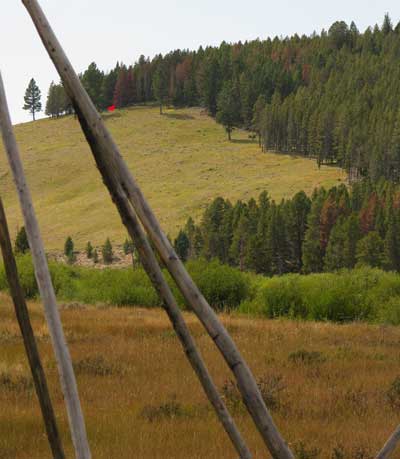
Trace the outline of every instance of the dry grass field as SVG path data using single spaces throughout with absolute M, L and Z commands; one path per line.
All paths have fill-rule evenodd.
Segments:
M 128 163 L 165 230 L 173 236 L 190 215 L 199 216 L 207 203 L 219 195 L 233 200 L 255 198 L 265 189 L 276 199 L 290 197 L 301 189 L 310 192 L 318 185 L 332 186 L 347 179 L 344 172 L 335 168 L 326 167 L 319 170 L 315 162 L 306 159 L 261 152 L 256 143 L 249 141 L 247 132 L 234 132 L 233 142 L 228 142 L 222 127 L 198 109 L 168 110 L 163 117 L 159 115 L 157 107 L 137 107 L 105 116 L 106 122 Z M 90 240 L 96 245 L 104 243 L 106 237 L 110 237 L 113 243 L 123 243 L 126 234 L 97 171 L 77 120 L 72 117 L 65 117 L 57 120 L 42 120 L 17 126 L 16 134 L 23 157 L 26 172 L 47 248 L 60 251 L 68 235 L 72 236 L 79 250 Z M 5 155 L 0 144 L 0 194 L 4 199 L 13 235 L 22 221 Z
M 400 329 L 362 324 L 341 325 L 262 320 L 231 316 L 221 316 L 252 368 L 279 427 L 300 459 L 367 459 L 373 456 L 400 420 L 400 383 L 392 385 L 400 373 L 399 362 Z M 170 326 L 163 311 L 137 308 L 126 309 L 108 308 L 102 309 L 89 306 L 82 308 L 63 307 L 62 317 L 75 366 L 93 454 L 96 459 L 132 458 L 139 459 L 232 459 L 236 456 L 209 406 Z M 19 332 L 9 298 L 0 293 L 0 459 L 43 459 L 50 458 L 35 394 L 32 388 Z M 233 385 L 229 383 L 230 375 L 193 316 L 185 314 L 213 374 L 253 451 L 255 458 L 268 458 L 257 433 L 245 413 Z M 67 440 L 66 417 L 48 336 L 40 305 L 32 302 L 30 307 L 39 344 L 69 458 L 73 457 L 71 445 Z

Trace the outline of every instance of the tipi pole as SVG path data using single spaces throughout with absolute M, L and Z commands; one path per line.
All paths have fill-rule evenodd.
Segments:
M 32 328 L 29 313 L 21 286 L 19 282 L 17 267 L 12 248 L 5 212 L 1 198 L 0 199 L 0 245 L 4 263 L 7 278 L 14 306 L 17 319 L 21 332 L 32 375 L 44 422 L 49 443 L 54 459 L 65 459 L 65 457 L 48 388 L 45 374 L 41 362 L 34 334 Z
M 389 459 L 396 448 L 398 443 L 400 442 L 400 427 L 399 425 L 385 444 L 381 451 L 380 451 L 376 457 L 376 459 Z
M 9 112 L 2 78 L 0 73 L 0 127 L 7 156 L 13 175 L 23 214 L 25 225 L 34 265 L 36 278 L 42 300 L 55 354 L 63 392 L 66 404 L 72 438 L 76 454 L 76 459 L 90 459 L 91 455 L 87 439 L 86 429 L 79 399 L 76 381 L 69 352 L 63 330 L 43 244 L 30 193 L 25 177 L 18 147 L 13 130 Z
M 106 185 L 113 190 L 112 198 L 118 209 L 122 220 L 138 250 L 139 256 L 144 268 L 163 302 L 164 307 L 181 343 L 189 361 L 198 377 L 203 388 L 219 419 L 241 459 L 251 459 L 252 456 L 241 435 L 235 423 L 225 405 L 197 348 L 194 340 L 186 324 L 170 288 L 163 275 L 154 253 L 133 209 L 124 192 L 117 184 L 113 187 L 110 183 Z M 85 131 L 89 143 L 91 140 L 90 132 Z M 92 148 L 96 149 L 96 144 L 92 143 Z
M 219 349 L 235 376 L 244 401 L 263 439 L 274 459 L 293 459 L 293 454 L 277 429 L 263 399 L 254 377 L 230 336 L 185 269 L 159 225 L 157 220 L 123 159 L 116 145 L 97 111 L 83 87 L 79 79 L 50 26 L 37 0 L 22 0 L 33 21 L 42 41 L 60 76 L 77 113 L 82 127 L 91 135 L 91 144 L 96 143 L 97 149 L 91 149 L 106 184 L 119 182 L 134 208 L 145 229 L 186 300 L 196 314 Z

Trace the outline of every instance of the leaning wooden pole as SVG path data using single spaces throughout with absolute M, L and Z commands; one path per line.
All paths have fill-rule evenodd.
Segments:
M 381 451 L 380 451 L 376 457 L 376 459 L 389 459 L 400 441 L 400 427 L 399 425 L 385 444 Z
M 58 41 L 37 0 L 22 0 L 33 21 L 42 41 L 60 76 L 81 122 L 97 145 L 97 149 L 92 151 L 105 183 L 119 182 L 122 189 L 132 204 L 145 229 L 187 302 L 196 314 L 219 349 L 235 376 L 245 404 L 270 452 L 275 459 L 294 459 L 293 454 L 277 429 L 267 408 L 254 378 L 232 339 L 185 269 L 165 235 L 162 231 L 156 218 L 124 161 L 116 145 L 97 111 L 83 87 L 77 75 Z
M 112 198 L 120 214 L 121 218 L 138 250 L 139 256 L 144 268 L 163 302 L 164 307 L 181 343 L 190 363 L 198 377 L 203 388 L 219 419 L 241 459 L 251 459 L 252 456 L 235 423 L 226 407 L 206 366 L 191 334 L 184 320 L 183 316 L 170 288 L 163 275 L 155 255 L 131 205 L 124 192 L 119 185 L 106 182 L 108 188 L 112 190 Z M 97 145 L 86 125 L 83 124 L 86 137 L 92 148 L 96 149 Z
M 86 429 L 79 399 L 76 381 L 70 356 L 63 330 L 43 244 L 30 193 L 25 177 L 18 146 L 15 137 L 10 117 L 2 78 L 0 72 L 0 127 L 6 152 L 13 176 L 19 198 L 31 251 L 39 290 L 44 305 L 46 317 L 55 354 L 63 392 L 66 404 L 71 433 L 77 459 L 90 459 L 91 455 L 87 439 Z
M 46 378 L 41 362 L 27 307 L 22 288 L 19 282 L 17 267 L 13 251 L 7 221 L 2 201 L 0 197 L 0 245 L 7 278 L 11 295 L 14 305 L 16 316 L 23 339 L 24 345 L 31 371 L 44 422 L 49 443 L 54 459 L 65 459 L 65 457 L 48 388 Z

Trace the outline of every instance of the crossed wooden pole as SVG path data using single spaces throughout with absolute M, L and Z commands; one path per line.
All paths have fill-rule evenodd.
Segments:
M 100 173 L 124 224 L 137 246 L 141 261 L 159 296 L 195 372 L 219 419 L 241 459 L 251 459 L 251 454 L 226 407 L 208 371 L 169 286 L 166 281 L 150 244 L 151 241 L 191 309 L 197 316 L 221 353 L 235 377 L 245 405 L 268 449 L 274 459 L 294 459 L 293 454 L 276 427 L 263 399 L 253 375 L 227 331 L 192 280 L 161 228 L 154 214 L 129 170 L 111 136 L 85 90 L 50 26 L 37 0 L 22 0 L 61 78 L 66 91 L 70 98 Z M 24 217 L 26 229 L 34 263 L 36 276 L 45 311 L 55 353 L 67 409 L 71 434 L 77 459 L 90 459 L 91 455 L 73 368 L 63 332 L 43 245 L 10 119 L 3 85 L 0 74 L 0 125 L 7 155 L 12 170 Z M 400 432 L 396 431 L 376 459 L 387 459 L 396 446 Z

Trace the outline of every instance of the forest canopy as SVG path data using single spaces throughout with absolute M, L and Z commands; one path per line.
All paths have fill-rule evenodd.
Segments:
M 97 108 L 103 111 L 112 104 L 118 108 L 150 102 L 180 106 L 202 106 L 226 127 L 229 136 L 235 127 L 250 129 L 259 134 L 260 144 L 266 149 L 315 158 L 319 164 L 335 164 L 349 171 L 351 178 L 369 177 L 373 180 L 383 177 L 397 182 L 400 174 L 400 67 L 398 63 L 400 56 L 400 24 L 394 27 L 387 14 L 382 23 L 361 33 L 353 22 L 349 25 L 342 21 L 335 22 L 328 30 L 317 34 L 240 42 L 232 44 L 224 42 L 218 47 L 200 47 L 197 51 L 177 50 L 149 59 L 142 55 L 134 65 L 118 63 L 110 72 L 103 72 L 93 62 L 81 76 L 84 85 Z M 56 103 L 48 102 L 48 114 L 57 116 L 64 111 L 69 112 L 70 108 L 54 87 L 49 96 L 58 96 L 64 108 L 58 108 Z

